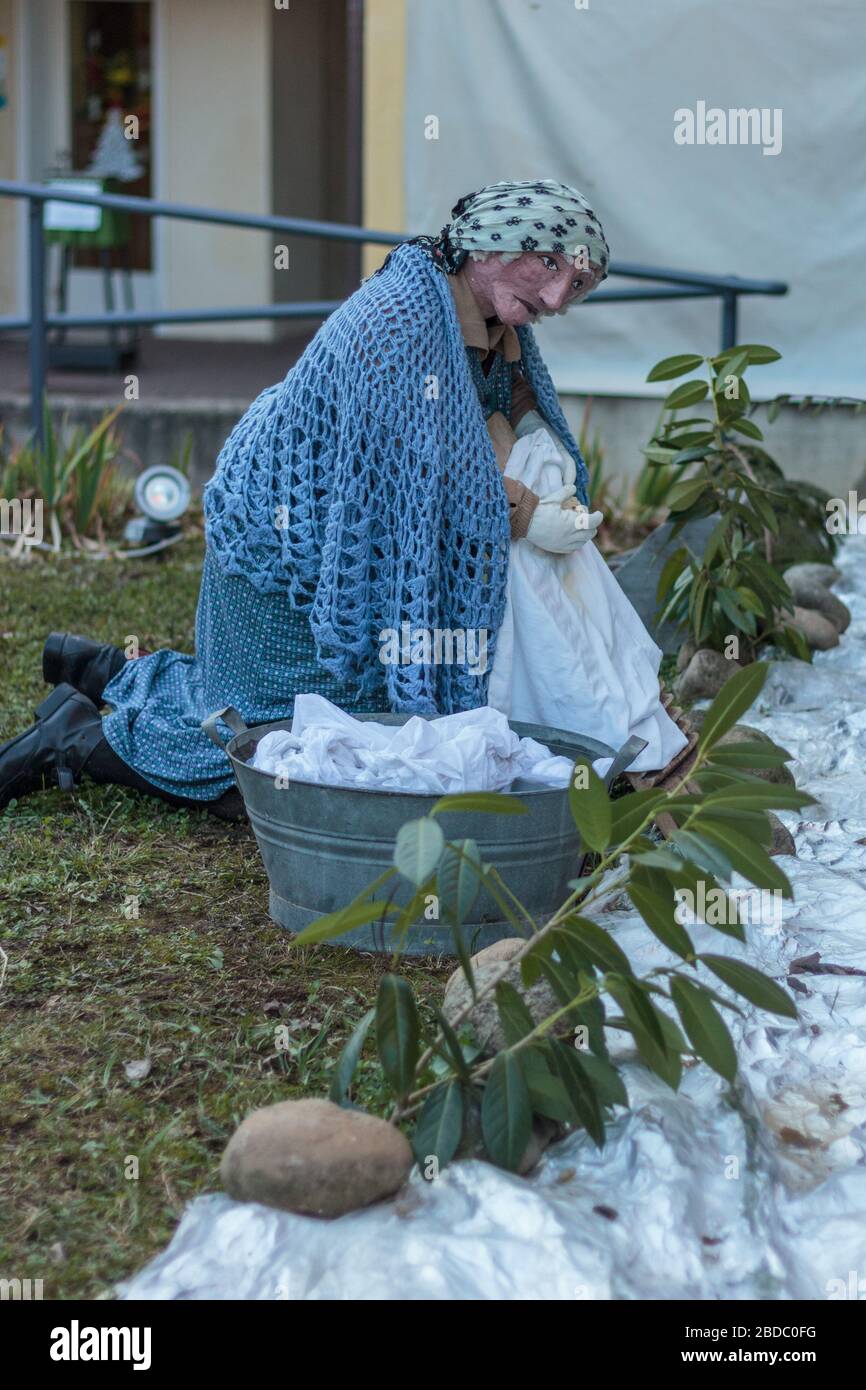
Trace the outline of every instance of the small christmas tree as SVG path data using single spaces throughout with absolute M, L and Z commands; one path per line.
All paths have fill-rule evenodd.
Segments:
M 139 178 L 144 171 L 143 165 L 137 161 L 131 143 L 124 135 L 120 110 L 116 107 L 110 109 L 99 137 L 86 173 L 94 177 L 129 182 Z

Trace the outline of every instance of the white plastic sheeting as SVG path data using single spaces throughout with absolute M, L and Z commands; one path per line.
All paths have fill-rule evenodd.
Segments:
M 782 981 L 797 961 L 799 1021 L 780 1019 L 744 1005 L 744 1017 L 728 1014 L 741 1068 L 734 1094 L 705 1066 L 690 1067 L 676 1095 L 632 1059 L 624 1067 L 632 1108 L 613 1123 L 602 1154 L 581 1134 L 554 1145 L 530 1179 L 515 1178 L 479 1161 L 455 1164 L 431 1185 L 415 1176 L 398 1199 L 329 1223 L 209 1195 L 192 1202 L 167 1250 L 119 1291 L 124 1298 L 375 1299 L 819 1299 L 858 1296 L 857 1282 L 866 1278 L 866 560 L 866 537 L 847 540 L 839 562 L 845 576 L 837 589 L 855 618 L 839 649 L 818 656 L 813 668 L 794 661 L 776 664 L 759 708 L 747 717 L 794 754 L 796 780 L 821 798 L 819 804 L 782 817 L 795 835 L 798 857 L 779 860 L 794 885 L 795 899 L 751 924 L 746 948 L 702 925 L 690 928 L 699 947 L 741 956 Z M 670 959 L 623 901 L 605 919 L 642 971 Z
M 859 286 L 866 249 L 866 144 L 862 114 L 866 106 L 866 9 L 860 0 L 762 0 L 729 0 L 721 7 L 698 0 L 614 0 L 409 0 L 404 148 L 407 230 L 437 233 L 458 197 L 496 180 L 553 177 L 577 185 L 601 217 L 614 259 L 712 274 L 783 280 L 791 285 L 789 297 L 741 299 L 741 342 L 768 342 L 783 352 L 783 361 L 756 373 L 753 390 L 863 395 L 866 326 Z M 560 392 L 665 394 L 644 382 L 655 360 L 681 351 L 715 351 L 719 341 L 719 301 L 676 301 L 585 306 L 541 326 L 538 339 Z M 781 110 L 781 151 L 765 155 L 760 144 L 676 144 L 676 111 L 689 108 L 697 116 L 700 102 L 709 110 L 765 109 L 770 123 Z M 634 286 L 611 276 L 604 288 Z

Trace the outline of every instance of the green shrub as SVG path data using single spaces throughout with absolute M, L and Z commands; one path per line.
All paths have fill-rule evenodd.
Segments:
M 705 369 L 707 380 L 695 376 L 671 389 L 663 404 L 669 418 L 645 451 L 649 466 L 680 477 L 667 496 L 676 536 L 689 520 L 717 515 L 718 521 L 699 556 L 684 545 L 670 557 L 659 580 L 660 619 L 671 619 L 688 631 L 696 646 L 724 650 L 732 634 L 749 660 L 761 644 L 771 643 L 803 659 L 811 659 L 801 632 L 787 620 L 795 605 L 780 569 L 805 555 L 831 559 L 836 543 L 825 527 L 827 495 L 812 485 L 788 482 L 777 464 L 758 444 L 764 436 L 750 414 L 751 398 L 745 375 L 747 368 L 778 360 L 780 353 L 760 345 L 740 345 L 711 358 L 688 353 L 661 360 L 649 373 L 648 381 L 668 381 Z M 696 415 L 694 410 L 708 407 L 710 415 Z
M 757 887 L 793 896 L 789 882 L 770 855 L 769 808 L 798 809 L 812 800 L 804 792 L 758 780 L 745 768 L 783 763 L 790 755 L 771 744 L 721 747 L 718 742 L 754 701 L 768 672 L 763 663 L 738 669 L 715 700 L 704 721 L 695 764 L 672 790 L 644 790 L 612 801 L 589 765 L 577 762 L 567 797 L 585 849 L 594 851 L 595 867 L 571 882 L 569 898 L 539 927 L 472 840 L 446 841 L 437 817 L 461 809 L 499 814 L 527 812 L 515 796 L 473 793 L 440 799 L 429 815 L 400 828 L 392 866 L 349 906 L 315 922 L 294 938 L 294 946 L 319 942 L 374 921 L 390 928 L 394 959 L 381 981 L 375 1006 L 358 1025 L 332 1076 L 331 1099 L 348 1105 L 367 1034 L 374 1036 L 377 1067 L 393 1121 L 408 1128 L 419 1162 L 443 1168 L 457 1153 L 469 1108 L 479 1107 L 484 1150 L 491 1161 L 507 1169 L 517 1168 L 536 1116 L 586 1130 L 601 1147 L 610 1108 L 629 1103 L 620 1073 L 605 1044 L 605 1027 L 629 1032 L 643 1062 L 674 1090 L 680 1083 L 683 1055 L 699 1058 L 730 1083 L 736 1076 L 736 1055 L 721 1010 L 738 1006 L 714 988 L 718 983 L 761 1008 L 793 1019 L 797 1011 L 786 992 L 751 966 L 717 953 L 698 953 L 678 916 L 676 890 L 687 889 L 709 902 L 726 904 L 720 926 L 706 913 L 707 924 L 742 942 L 745 937 L 739 910 L 717 880 L 729 882 L 735 870 Z M 492 992 L 507 1045 L 493 1056 L 481 1056 L 462 1029 L 470 1010 L 450 1023 L 440 1011 L 431 1018 L 419 1006 L 410 982 L 396 971 L 408 932 L 434 894 L 450 929 L 461 970 L 476 1001 Z M 476 985 L 464 926 L 482 884 L 525 944 L 483 988 Z M 627 892 L 649 931 L 680 960 L 638 976 L 630 959 L 594 912 L 615 888 Z M 520 993 L 503 978 L 518 963 L 525 986 L 544 977 L 560 1002 L 558 1009 L 535 1023 Z M 553 1033 L 564 1019 L 585 1029 L 587 1048 L 569 1046 Z M 664 846 L 650 838 L 651 823 L 665 811 L 676 826 Z M 411 901 L 402 909 L 392 901 L 386 886 L 396 880 L 410 885 Z

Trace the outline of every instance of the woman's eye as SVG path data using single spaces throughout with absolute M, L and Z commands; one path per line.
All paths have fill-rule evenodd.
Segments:
M 574 290 L 578 290 L 582 288 L 584 284 L 583 278 L 576 278 L 572 283 L 572 287 Z
M 541 259 L 546 269 L 556 271 L 558 268 L 556 261 L 548 256 L 543 256 Z

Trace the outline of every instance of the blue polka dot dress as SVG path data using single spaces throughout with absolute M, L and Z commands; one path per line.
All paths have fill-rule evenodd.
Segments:
M 230 762 L 201 729 L 201 722 L 214 711 L 233 704 L 250 725 L 291 717 L 295 695 L 316 692 L 351 712 L 388 710 L 384 680 L 379 691 L 360 700 L 319 664 L 307 615 L 294 609 L 283 593 L 262 593 L 241 577 L 227 576 L 210 550 L 206 551 L 196 619 L 196 656 L 165 650 L 128 661 L 106 689 L 104 699 L 113 708 L 103 721 L 105 737 L 118 756 L 151 784 L 173 794 L 204 801 L 216 799 L 235 784 Z

